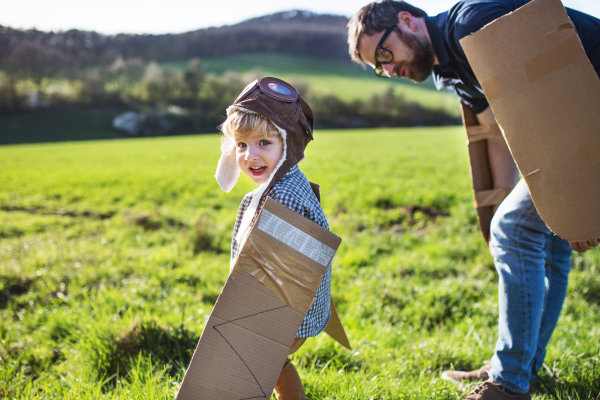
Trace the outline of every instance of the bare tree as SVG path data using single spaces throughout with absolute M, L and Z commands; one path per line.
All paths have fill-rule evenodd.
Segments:
M 189 65 L 187 69 L 184 74 L 184 82 L 185 86 L 184 95 L 185 98 L 192 103 L 196 103 L 201 86 L 204 80 L 204 72 L 200 60 L 195 58 L 195 59 L 190 60 Z
M 22 41 L 16 45 L 9 57 L 6 60 L 5 64 L 7 71 L 15 76 L 17 76 L 31 79 L 40 93 L 42 92 L 42 85 L 45 78 L 50 78 L 55 76 L 62 70 L 68 66 L 69 62 L 68 57 L 58 50 L 52 49 L 31 41 Z

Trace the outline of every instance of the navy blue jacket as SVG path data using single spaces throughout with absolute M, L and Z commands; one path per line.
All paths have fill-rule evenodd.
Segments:
M 488 103 L 462 49 L 459 40 L 477 31 L 498 18 L 515 10 L 529 2 L 531 0 L 463 0 L 456 4 L 448 11 L 433 17 L 426 17 L 425 21 L 439 65 L 434 66 L 433 77 L 438 90 L 446 88 L 453 92 L 468 106 L 472 108 L 475 113 L 480 113 L 488 107 Z M 591 16 L 575 10 L 567 8 L 567 12 L 575 26 L 587 55 L 600 78 L 600 20 Z

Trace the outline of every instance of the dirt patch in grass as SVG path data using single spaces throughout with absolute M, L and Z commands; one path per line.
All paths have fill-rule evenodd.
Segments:
M 195 255 L 205 251 L 213 251 L 219 253 L 223 252 L 222 245 L 223 247 L 223 239 L 221 234 L 217 229 L 209 214 L 201 214 L 194 227 L 193 244 L 193 250 Z
M 22 236 L 25 235 L 25 231 L 13 227 L 5 228 L 7 227 L 2 227 L 0 231 L 0 239 L 9 238 L 17 238 Z
M 71 217 L 82 217 L 92 219 L 98 219 L 103 220 L 108 219 L 115 215 L 115 212 L 110 211 L 102 213 L 94 213 L 89 211 L 77 212 L 72 211 L 64 209 L 56 210 L 45 210 L 33 207 L 6 206 L 2 206 L 0 209 L 7 212 L 16 212 L 14 211 L 25 212 L 30 214 L 47 215 L 51 215 Z
M 437 210 L 426 206 L 412 205 L 400 207 L 403 209 L 413 218 L 414 218 L 417 212 L 420 212 L 427 216 L 430 220 L 434 220 L 438 217 L 445 217 L 449 216 L 449 212 L 442 210 Z
M 186 224 L 173 218 L 169 217 L 165 217 L 160 215 L 156 213 L 129 213 L 123 215 L 123 220 L 128 223 L 137 226 L 139 226 L 146 230 L 157 230 L 164 227 L 169 228 L 183 228 L 188 226 Z

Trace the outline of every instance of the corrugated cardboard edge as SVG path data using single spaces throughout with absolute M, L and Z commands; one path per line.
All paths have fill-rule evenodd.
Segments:
M 469 140 L 468 131 L 474 127 L 479 125 L 476 115 L 473 110 L 461 102 L 461 107 L 463 124 L 467 133 L 467 140 L 473 191 L 474 191 L 474 201 L 477 192 L 493 189 L 493 182 L 487 150 L 487 139 L 472 141 Z M 493 206 L 482 207 L 476 208 L 480 229 L 487 244 L 490 240 L 490 230 L 491 222 L 494 213 Z
M 496 124 L 491 125 L 477 125 L 466 127 L 467 135 L 468 139 L 468 143 L 491 138 L 498 136 L 503 136 L 499 126 Z
M 475 207 L 480 208 L 490 206 L 495 206 L 501 204 L 504 199 L 509 195 L 513 188 L 499 188 L 495 189 L 475 192 Z

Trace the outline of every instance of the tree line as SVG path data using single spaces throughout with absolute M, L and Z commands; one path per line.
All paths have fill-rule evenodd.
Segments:
M 34 30 L 19 30 L 0 26 L 0 65 L 25 41 L 60 55 L 67 62 L 74 66 L 106 65 L 112 63 L 120 56 L 126 59 L 135 58 L 159 61 L 184 60 L 249 53 L 275 53 L 334 60 L 348 61 L 346 38 L 346 25 L 348 21 L 347 17 L 294 10 L 251 19 L 235 25 L 204 29 L 178 34 L 146 35 L 130 34 L 104 35 L 93 31 L 70 30 L 65 32 L 45 32 Z
M 184 69 L 160 65 L 155 62 L 147 63 L 140 59 L 124 59 L 120 57 L 110 65 L 84 69 L 60 69 L 62 58 L 51 52 L 43 53 L 33 46 L 20 54 L 31 63 L 29 68 L 17 68 L 15 59 L 0 75 L 0 114 L 24 112 L 35 107 L 49 108 L 88 107 L 146 111 L 160 111 L 172 106 L 185 111 L 177 118 L 184 119 L 177 133 L 190 133 L 213 132 L 224 118 L 224 111 L 251 80 L 263 78 L 264 73 L 256 71 L 241 75 L 230 71 L 222 75 L 206 74 L 199 59 L 192 59 Z M 430 109 L 405 99 L 390 87 L 387 92 L 373 96 L 366 100 L 344 101 L 333 95 L 319 95 L 313 92 L 307 82 L 295 80 L 291 82 L 307 100 L 314 110 L 316 126 L 320 128 L 345 128 L 387 126 L 415 126 L 456 124 L 460 122 L 457 118 L 442 110 Z

